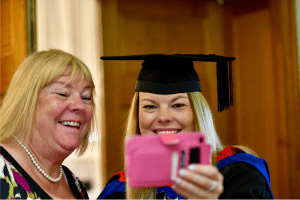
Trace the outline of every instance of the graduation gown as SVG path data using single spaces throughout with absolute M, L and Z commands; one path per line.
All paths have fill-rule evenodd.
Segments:
M 261 199 L 265 198 L 270 199 L 274 199 L 271 188 L 269 170 L 267 163 L 265 160 L 244 152 L 236 147 L 228 146 L 218 156 L 216 166 L 223 175 L 224 177 L 223 187 L 224 185 L 224 191 L 219 198 L 222 199 L 248 199 L 257 198 Z M 126 199 L 126 178 L 124 172 L 118 172 L 109 180 L 104 189 L 99 196 L 98 199 Z M 185 198 L 179 195 L 169 186 L 157 188 L 157 199 L 183 199 Z

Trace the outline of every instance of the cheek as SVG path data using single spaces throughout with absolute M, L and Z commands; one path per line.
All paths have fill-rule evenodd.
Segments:
M 92 106 L 88 106 L 85 112 L 85 121 L 89 122 L 90 123 L 94 113 L 93 111 L 93 107 Z
M 37 119 L 39 119 L 48 118 L 49 116 L 54 117 L 60 114 L 60 113 L 62 109 L 62 105 L 60 104 L 55 100 L 50 100 L 52 101 L 42 101 L 38 102 L 38 107 L 37 105 L 36 113 Z
M 149 114 L 143 113 L 139 113 L 139 127 L 141 132 L 142 132 L 146 129 L 149 129 L 152 121 L 153 121 L 153 117 Z
M 183 124 L 187 127 L 186 128 L 190 130 L 190 131 L 194 131 L 194 116 L 192 111 L 190 111 L 186 113 L 182 119 Z

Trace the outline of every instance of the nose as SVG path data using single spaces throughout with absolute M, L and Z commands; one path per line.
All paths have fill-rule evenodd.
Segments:
M 168 123 L 172 121 L 173 117 L 171 111 L 166 107 L 161 107 L 159 110 L 157 118 L 160 123 Z
M 80 95 L 73 95 L 71 99 L 70 98 L 70 102 L 69 109 L 72 111 L 81 111 L 85 109 L 85 104 L 82 99 Z

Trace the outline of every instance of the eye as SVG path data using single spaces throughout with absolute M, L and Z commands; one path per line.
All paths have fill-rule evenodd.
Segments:
M 83 100 L 91 101 L 92 98 L 90 97 L 82 97 Z
M 185 104 L 177 103 L 178 104 L 174 104 L 173 107 L 176 108 L 181 108 L 185 106 Z
M 93 96 L 91 89 L 89 89 L 85 90 L 82 94 L 81 92 L 81 99 L 85 101 L 89 101 L 90 102 L 92 100 Z
M 148 109 L 153 109 L 157 108 L 153 105 L 146 105 L 144 106 L 143 107 L 143 108 Z
M 67 97 L 67 94 L 63 93 L 56 93 L 57 95 L 63 97 Z

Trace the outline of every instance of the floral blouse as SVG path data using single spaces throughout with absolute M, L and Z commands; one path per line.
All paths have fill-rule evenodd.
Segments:
M 0 170 L 1 199 L 52 199 L 28 174 L 4 148 L 0 146 L 0 166 L 1 172 Z M 74 196 L 78 199 L 87 199 L 89 198 L 85 188 L 81 182 L 67 167 L 63 166 L 63 171 L 72 192 Z

